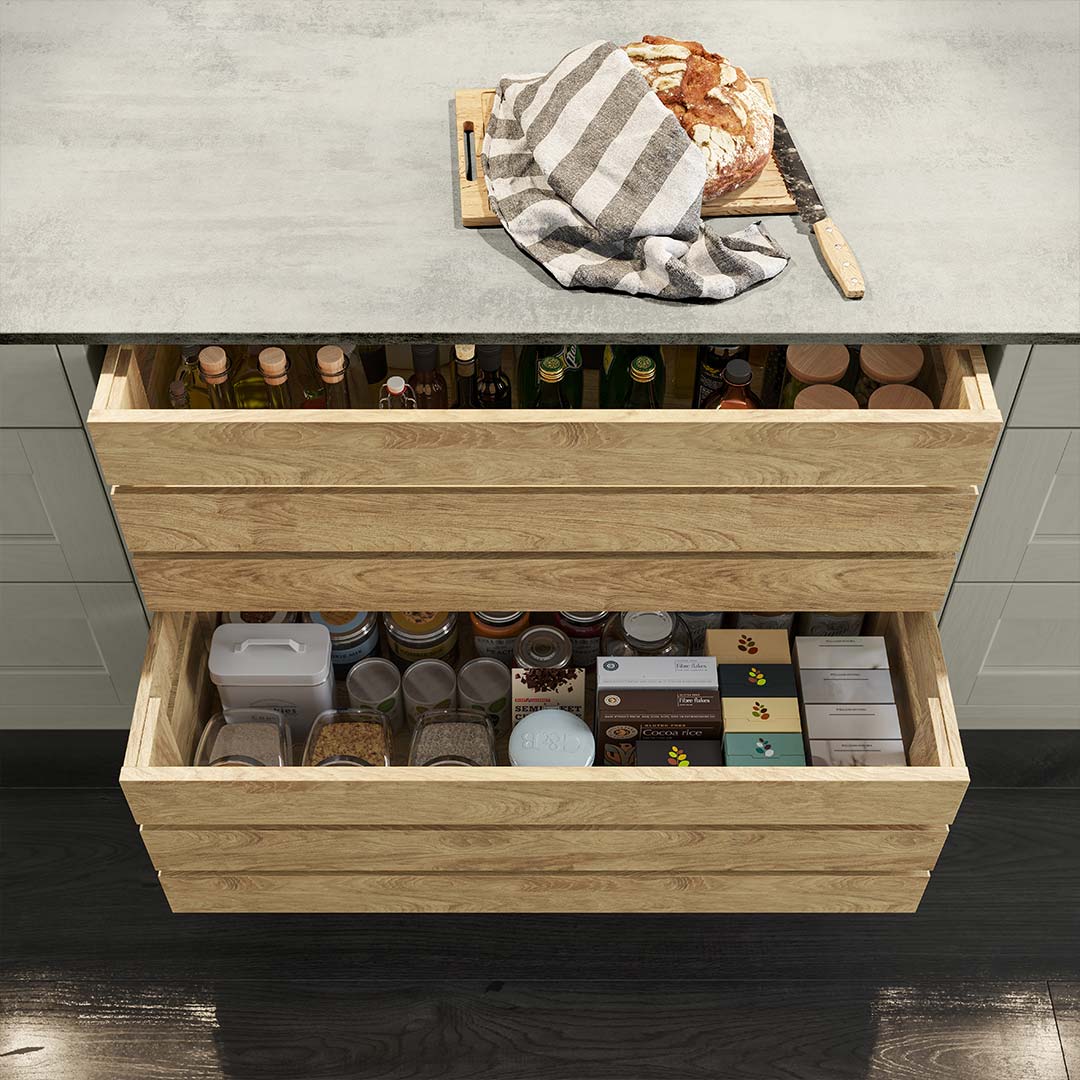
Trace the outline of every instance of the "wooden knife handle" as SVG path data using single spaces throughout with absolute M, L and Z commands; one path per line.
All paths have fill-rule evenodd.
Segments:
M 832 275 L 840 287 L 845 297 L 855 299 L 863 298 L 865 289 L 863 275 L 854 255 L 842 234 L 831 218 L 826 217 L 813 224 L 812 228 L 818 240 L 820 250 Z

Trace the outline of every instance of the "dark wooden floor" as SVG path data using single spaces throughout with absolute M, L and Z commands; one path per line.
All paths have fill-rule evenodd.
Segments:
M 0 1077 L 15 1080 L 144 1080 L 382 1078 L 760 1080 L 891 1078 L 939 1080 L 1049 1080 L 1080 1079 L 1080 792 L 1073 767 L 1039 772 L 990 757 L 973 775 L 984 782 L 1052 780 L 1054 787 L 972 787 L 918 915 L 883 917 L 370 917 L 211 917 L 170 915 L 117 787 L 7 788 L 0 790 Z M 27 782 L 28 769 L 7 769 L 5 784 Z

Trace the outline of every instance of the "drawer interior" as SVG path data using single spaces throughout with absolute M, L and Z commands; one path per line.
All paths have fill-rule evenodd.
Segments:
M 199 613 L 166 613 L 155 616 L 121 782 L 167 893 L 176 910 L 509 910 L 532 911 L 643 910 L 914 910 L 968 782 L 937 632 L 928 614 L 894 612 L 872 616 L 866 632 L 882 632 L 888 641 L 909 766 L 872 768 L 521 768 L 439 769 L 195 768 L 187 765 L 202 726 L 218 704 L 205 665 L 215 617 Z

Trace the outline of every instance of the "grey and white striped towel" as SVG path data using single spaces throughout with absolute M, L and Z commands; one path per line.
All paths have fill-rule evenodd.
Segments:
M 621 48 L 610 42 L 594 42 L 568 54 L 547 75 L 507 76 L 500 80 L 482 148 L 482 161 L 490 203 L 514 241 L 564 286 L 598 288 L 677 299 L 700 298 L 727 299 L 781 272 L 789 259 L 758 222 L 728 236 L 715 235 L 703 226 L 700 210 L 705 176 L 705 159 Z

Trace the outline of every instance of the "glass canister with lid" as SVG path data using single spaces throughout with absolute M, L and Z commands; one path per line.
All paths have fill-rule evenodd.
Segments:
M 372 709 L 330 709 L 320 714 L 313 723 L 304 752 L 302 762 L 304 766 L 328 767 L 333 766 L 389 766 L 391 750 L 390 728 L 386 717 Z
M 274 710 L 251 708 L 224 709 L 213 715 L 202 732 L 193 761 L 194 766 L 226 767 L 230 766 L 247 767 L 287 766 L 292 764 L 292 741 L 289 727 L 280 713 Z
M 861 407 L 866 407 L 873 392 L 883 385 L 907 385 L 912 383 L 920 376 L 924 362 L 923 348 L 916 344 L 887 344 L 866 344 L 860 347 L 859 360 L 860 373 L 854 391 L 855 396 Z
M 586 612 L 563 612 L 555 612 L 555 625 L 570 639 L 572 652 L 571 661 L 574 667 L 587 668 L 594 666 L 599 654 L 603 629 L 610 613 L 606 611 Z
M 336 679 L 345 679 L 352 666 L 360 660 L 374 653 L 378 646 L 379 639 L 378 616 L 377 612 L 359 611 L 326 612 L 320 611 L 308 611 L 303 614 L 304 622 L 326 625 L 331 637 L 331 657 Z
M 710 629 L 719 629 L 723 627 L 726 613 L 718 611 L 711 612 L 678 612 L 680 617 L 689 629 L 691 637 L 692 656 L 705 656 L 706 631 Z
M 791 344 L 786 347 L 785 370 L 780 403 L 783 408 L 793 408 L 797 397 L 806 388 L 813 385 L 834 385 L 849 389 L 854 380 L 850 378 L 851 358 L 846 344 Z
M 439 659 L 451 664 L 456 661 L 458 646 L 457 612 L 431 612 L 395 611 L 384 613 L 384 624 L 390 654 L 396 665 L 403 671 L 414 661 L 424 659 Z
M 430 767 L 456 766 L 473 767 L 494 766 L 496 762 L 494 731 L 491 720 L 478 710 L 447 709 L 428 713 L 418 719 L 411 742 L 408 762 L 409 766 Z
M 571 664 L 573 649 L 569 637 L 560 628 L 544 625 L 529 628 L 519 635 L 515 644 L 513 660 L 514 667 L 524 669 L 542 668 L 547 669 L 568 668 Z
M 471 612 L 470 617 L 473 633 L 474 648 L 478 655 L 497 659 L 509 665 L 513 660 L 515 642 L 519 634 L 528 627 L 530 620 L 530 612 Z
M 641 611 L 637 612 L 619 612 L 612 615 L 605 626 L 601 643 L 601 656 L 685 656 L 690 654 L 692 643 L 689 629 L 677 613 L 662 611 Z

